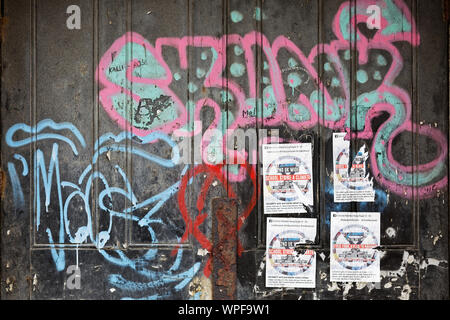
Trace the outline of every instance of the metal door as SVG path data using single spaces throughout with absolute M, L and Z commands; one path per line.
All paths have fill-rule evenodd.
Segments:
M 394 0 L 188 0 L 145 1 L 141 0 L 5 0 L 1 2 L 1 299 L 449 299 L 448 263 L 448 1 Z M 317 252 L 316 288 L 310 289 L 265 287 L 266 216 L 263 206 L 261 160 L 249 161 L 261 150 L 261 144 L 277 136 L 285 143 L 310 142 L 313 147 L 314 204 L 306 214 L 293 215 L 318 219 L 316 242 L 308 246 Z M 329 281 L 330 211 L 372 211 L 381 213 L 381 283 L 338 283 Z M 375 194 L 375 202 L 334 203 L 333 196 L 332 132 L 348 132 L 354 150 L 366 145 Z M 372 6 L 379 8 L 380 26 L 371 28 Z M 244 163 L 226 163 L 227 155 L 240 155 Z M 234 133 L 244 139 L 231 141 Z

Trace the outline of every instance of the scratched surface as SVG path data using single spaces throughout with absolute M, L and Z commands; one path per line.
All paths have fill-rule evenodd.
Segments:
M 448 15 L 445 1 L 393 0 L 263 0 L 174 0 L 160 1 L 128 0 L 73 0 L 51 1 L 6 0 L 2 2 L 1 39 L 2 78 L 1 89 L 1 299 L 209 299 L 225 296 L 244 299 L 448 299 L 448 135 Z M 316 289 L 265 288 L 265 216 L 263 210 L 261 166 L 250 161 L 250 147 L 229 144 L 233 133 L 256 129 L 257 146 L 272 141 L 276 129 L 281 142 L 311 142 L 313 146 L 314 205 L 302 216 L 318 218 L 318 238 L 312 246 L 317 252 Z M 329 232 L 331 211 L 381 211 L 381 283 L 333 283 L 329 281 Z M 365 145 L 376 194 L 374 203 L 333 203 L 332 132 L 348 132 L 354 151 Z M 374 4 L 381 8 L 382 28 L 376 32 L 366 27 L 367 7 Z M 68 5 L 78 5 L 81 11 L 81 30 L 69 30 L 66 25 Z M 76 264 L 80 271 L 80 288 L 71 288 L 67 268 Z M 221 164 L 227 156 L 242 160 L 240 164 Z M 224 222 L 226 205 L 233 216 Z M 225 228 L 231 220 L 235 227 Z

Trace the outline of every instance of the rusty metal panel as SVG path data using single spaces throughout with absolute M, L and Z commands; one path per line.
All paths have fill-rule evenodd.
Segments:
M 212 298 L 216 300 L 230 300 L 236 298 L 237 268 L 236 269 L 237 253 L 237 205 L 236 200 L 231 199 L 216 198 L 212 200 L 213 224 L 212 230 L 213 238 L 213 248 L 211 254 L 213 258 L 212 277 L 213 287 Z
M 1 5 L 1 158 L 0 299 L 430 299 L 449 299 L 448 247 L 449 25 L 447 1 L 391 0 L 175 0 L 155 1 L 133 0 L 2 0 Z M 311 142 L 313 146 L 314 205 L 306 213 L 283 216 L 317 218 L 317 241 L 307 247 L 317 251 L 316 289 L 265 287 L 266 216 L 263 205 L 262 159 L 251 162 L 261 149 L 261 144 L 277 137 L 284 143 Z M 330 215 L 331 211 L 375 211 L 381 213 L 381 283 L 330 283 Z M 333 132 L 348 132 L 353 153 L 365 145 L 375 192 L 375 202 L 334 203 L 333 180 Z M 368 5 L 380 6 L 381 20 L 379 29 L 368 28 Z M 241 133 L 248 138 L 243 142 L 234 136 Z

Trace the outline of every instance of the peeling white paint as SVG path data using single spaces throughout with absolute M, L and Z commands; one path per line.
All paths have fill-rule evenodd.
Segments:
M 396 237 L 396 230 L 394 228 L 390 227 L 388 227 L 385 232 L 389 238 L 393 238 Z
M 410 296 L 411 291 L 412 293 L 411 287 L 407 284 L 405 285 L 404 285 L 400 296 L 399 297 L 400 300 L 409 300 Z
M 349 290 L 353 287 L 353 283 L 345 283 L 344 288 L 343 295 L 343 299 L 346 300 L 346 296 L 348 295 Z
M 266 256 L 264 253 L 264 256 L 260 264 L 257 274 L 257 276 L 262 276 L 263 271 L 265 266 L 265 262 Z
M 33 279 L 33 291 L 35 291 L 38 284 L 38 281 L 37 274 L 34 274 Z
M 387 277 L 403 277 L 406 272 L 406 267 L 409 256 L 409 252 L 405 251 L 403 253 L 402 261 L 400 266 L 399 269 L 395 270 L 380 270 L 380 274 L 382 278 Z
M 200 248 L 199 250 L 198 248 L 197 255 L 202 256 L 204 256 L 210 253 L 209 252 L 206 248 Z
M 331 292 L 335 291 L 339 291 L 341 290 L 337 284 L 336 282 L 332 282 L 332 284 L 331 285 L 327 284 L 327 290 Z
M 321 257 L 322 261 L 325 261 L 326 255 L 322 252 L 318 255 Z
M 440 264 L 448 264 L 447 260 L 440 260 L 433 258 L 428 258 L 423 260 L 420 266 L 420 268 L 425 270 L 427 269 L 429 265 L 438 266 L 436 267 L 441 267 Z
M 366 282 L 357 282 L 356 284 L 356 288 L 357 290 L 361 290 L 366 287 L 368 283 Z

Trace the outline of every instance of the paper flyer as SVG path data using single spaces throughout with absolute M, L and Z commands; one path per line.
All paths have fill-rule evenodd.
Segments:
M 295 246 L 299 244 L 314 243 L 316 235 L 316 230 L 317 220 L 309 218 L 278 218 L 268 217 L 267 222 L 266 255 L 266 287 L 315 288 L 316 266 L 316 254 L 314 250 L 295 250 Z
M 331 212 L 330 246 L 330 281 L 335 282 L 380 282 L 380 256 L 377 248 L 380 244 L 380 212 Z
M 368 152 L 364 149 L 367 147 L 362 146 L 354 158 L 350 170 L 349 169 L 349 160 L 350 140 L 343 140 L 347 133 L 333 133 L 333 140 L 334 179 L 334 202 L 374 202 L 375 193 L 373 187 L 373 177 L 371 178 L 367 169 Z
M 302 213 L 307 212 L 305 206 L 313 206 L 313 185 L 312 162 L 312 147 L 311 143 L 298 143 L 296 144 L 263 144 L 262 148 L 263 154 L 263 178 L 264 210 L 265 214 Z

